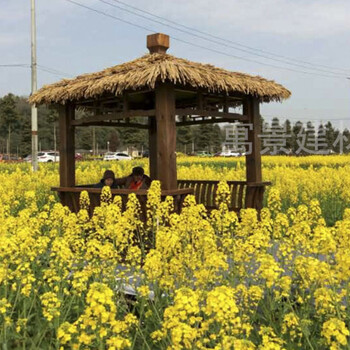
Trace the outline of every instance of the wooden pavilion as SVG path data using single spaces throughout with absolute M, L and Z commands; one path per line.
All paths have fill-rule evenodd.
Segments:
M 215 206 L 215 195 L 218 181 L 177 180 L 176 161 L 176 127 L 208 123 L 233 122 L 238 121 L 249 125 L 247 141 L 251 144 L 251 151 L 246 156 L 246 181 L 229 181 L 232 197 L 230 209 L 238 211 L 243 207 L 261 208 L 265 186 L 270 184 L 262 181 L 260 142 L 258 136 L 260 132 L 260 119 L 259 106 L 260 102 L 280 101 L 289 97 L 290 93 L 286 88 L 274 82 L 255 76 L 225 70 L 206 64 L 197 63 L 172 56 L 166 53 L 169 46 L 169 36 L 160 33 L 147 36 L 147 47 L 150 53 L 132 61 L 106 69 L 100 72 L 81 75 L 73 79 L 67 79 L 43 87 L 30 97 L 31 104 L 48 104 L 57 107 L 59 114 L 60 152 L 60 186 L 54 189 L 59 192 L 62 203 L 74 211 L 79 210 L 79 194 L 83 189 L 89 192 L 92 206 L 98 205 L 100 190 L 86 186 L 75 186 L 75 128 L 91 126 L 133 127 L 149 130 L 149 153 L 150 177 L 161 181 L 163 196 L 172 195 L 176 200 L 177 210 L 180 210 L 183 197 L 190 193 L 194 193 L 198 202 L 203 204 L 209 209 Z M 113 189 L 111 193 L 120 195 L 125 198 L 133 190 L 123 189 Z M 86 111 L 87 116 L 80 119 L 75 119 L 75 112 L 78 108 Z M 232 107 L 242 106 L 242 114 L 232 113 Z M 146 190 L 136 190 L 136 194 L 141 198 L 146 195 Z

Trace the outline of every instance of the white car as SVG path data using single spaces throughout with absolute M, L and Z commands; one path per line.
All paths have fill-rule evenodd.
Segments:
M 38 160 L 38 162 L 59 162 L 60 158 L 59 156 L 59 152 L 49 151 L 45 152 L 38 152 L 37 158 Z
M 103 160 L 105 161 L 118 160 L 116 161 L 123 160 L 132 160 L 132 157 L 125 153 L 115 152 L 107 152 L 104 156 Z
M 242 153 L 240 152 L 230 150 L 228 151 L 223 152 L 222 151 L 221 156 L 226 157 L 238 157 L 242 155 Z

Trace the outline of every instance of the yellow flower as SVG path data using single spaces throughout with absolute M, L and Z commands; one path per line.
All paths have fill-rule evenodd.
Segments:
M 215 288 L 208 293 L 206 303 L 205 312 L 209 317 L 213 317 L 214 320 L 223 324 L 224 325 L 231 323 L 234 319 L 239 310 L 235 302 L 234 295 L 234 289 L 229 287 L 221 286 Z
M 350 333 L 345 324 L 342 320 L 336 318 L 332 318 L 323 323 L 321 335 L 326 338 L 327 343 L 329 346 L 330 344 L 333 349 L 337 349 L 339 344 L 340 345 L 347 345 L 348 341 L 346 340 Z
M 6 298 L 2 298 L 1 300 L 0 298 L 0 314 L 6 314 L 7 310 L 11 307 L 11 305 L 7 300 Z
M 144 285 L 145 286 L 142 286 L 137 289 L 139 293 L 142 297 L 144 297 L 148 298 L 150 294 L 150 290 L 148 286 Z
M 60 315 L 60 311 L 61 301 L 58 299 L 56 294 L 52 292 L 47 292 L 40 296 L 44 317 L 49 321 L 51 321 L 55 318 L 59 317 Z

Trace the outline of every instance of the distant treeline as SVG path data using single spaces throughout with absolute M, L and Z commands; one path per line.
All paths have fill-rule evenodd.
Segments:
M 31 108 L 26 97 L 17 96 L 10 93 L 0 99 L 0 153 L 9 153 L 25 156 L 31 153 Z M 148 135 L 147 130 L 130 128 L 102 127 L 81 127 L 76 129 L 76 149 L 93 151 L 93 137 L 95 133 L 95 151 L 105 151 L 108 145 L 110 151 L 124 150 L 128 148 L 135 148 L 139 150 L 148 150 Z M 203 124 L 194 126 L 177 128 L 177 151 L 188 153 L 204 150 L 216 152 L 221 150 L 223 142 L 227 141 L 227 133 L 225 127 L 220 128 L 217 124 Z M 39 150 L 53 150 L 55 146 L 54 142 L 56 133 L 56 147 L 59 148 L 58 114 L 56 110 L 41 105 L 38 109 L 38 124 Z M 284 130 L 290 137 L 285 138 L 285 149 L 291 149 L 294 153 L 299 147 L 298 136 L 300 140 L 300 130 L 309 126 L 296 123 L 292 125 L 288 120 L 280 125 L 278 119 L 274 118 L 272 130 L 276 125 Z M 330 122 L 319 126 L 315 129 L 324 129 L 328 147 L 338 153 L 340 149 L 340 143 L 336 144 L 337 139 L 341 136 L 350 140 L 350 132 L 345 129 L 342 133 L 334 128 Z M 262 121 L 263 130 L 262 134 L 268 134 L 270 126 Z M 262 143 L 267 143 L 266 136 Z M 344 145 L 344 153 L 348 151 Z M 78 110 L 77 114 L 84 113 Z

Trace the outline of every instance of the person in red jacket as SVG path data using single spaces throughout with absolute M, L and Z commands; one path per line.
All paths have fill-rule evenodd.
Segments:
M 146 175 L 144 173 L 144 169 L 141 167 L 135 167 L 132 169 L 132 173 L 128 176 L 121 178 L 119 178 L 115 179 L 115 183 L 123 188 L 128 189 L 136 190 L 141 189 L 147 189 L 149 188 L 151 183 L 151 179 Z

